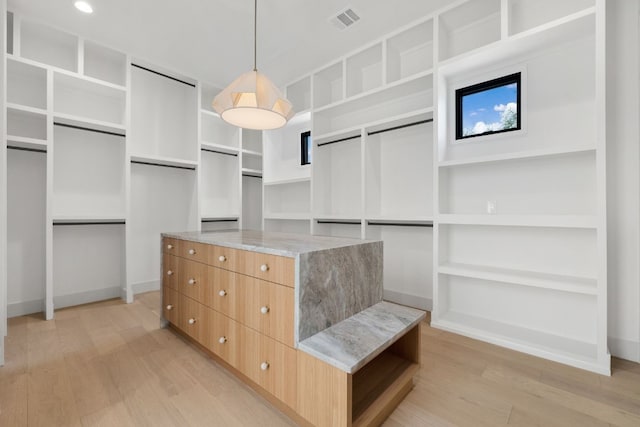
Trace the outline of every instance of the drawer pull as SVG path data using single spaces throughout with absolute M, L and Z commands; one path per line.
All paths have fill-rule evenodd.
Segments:
M 269 266 L 266 264 L 262 264 L 260 268 L 261 271 L 263 272 L 267 272 L 269 270 Z
M 226 290 L 220 290 L 219 292 L 219 296 L 222 297 L 226 296 L 227 294 Z
M 167 249 L 169 250 L 171 250 L 175 247 L 171 244 L 167 244 Z
M 223 255 L 221 255 L 218 257 L 218 261 L 221 262 L 225 262 L 227 258 Z
M 261 370 L 264 371 L 268 370 L 270 365 L 269 364 L 268 362 L 262 362 L 260 366 Z
M 194 285 L 196 284 L 196 280 L 194 278 L 190 278 L 188 281 L 189 286 L 190 285 Z
M 270 310 L 268 306 L 265 306 L 261 307 L 260 311 L 262 314 L 266 314 L 269 313 Z
M 195 255 L 196 253 L 195 249 L 189 249 L 188 253 L 190 254 L 188 255 Z
M 196 323 L 196 319 L 194 318 L 190 318 L 188 321 L 188 322 L 190 325 L 194 325 Z
M 168 304 L 166 307 L 166 310 L 170 311 L 175 307 L 171 304 Z
M 223 336 L 219 338 L 218 342 L 221 344 L 225 344 L 227 340 L 228 339 L 224 336 Z
M 168 270 L 167 273 L 168 276 L 172 276 L 174 274 L 172 270 Z

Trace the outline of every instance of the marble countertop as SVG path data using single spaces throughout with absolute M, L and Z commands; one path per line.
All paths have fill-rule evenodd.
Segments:
M 335 325 L 328 328 L 299 343 L 298 349 L 307 353 L 348 373 L 354 373 L 373 359 L 401 337 L 405 333 L 425 318 L 427 314 L 423 311 L 383 301 L 368 308 Z
M 373 242 L 372 240 L 366 240 L 286 233 L 257 231 L 253 230 L 238 230 L 234 231 L 188 232 L 174 232 L 162 233 L 162 236 L 233 248 L 288 257 L 295 257 L 299 254 L 325 250 Z

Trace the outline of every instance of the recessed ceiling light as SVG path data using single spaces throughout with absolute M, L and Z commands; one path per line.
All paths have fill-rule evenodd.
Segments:
M 76 8 L 82 12 L 89 14 L 93 13 L 93 9 L 92 7 L 88 2 L 84 1 L 76 1 L 74 4 Z

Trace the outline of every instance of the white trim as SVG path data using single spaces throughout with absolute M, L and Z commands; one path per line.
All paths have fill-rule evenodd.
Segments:
M 45 302 L 44 298 L 42 299 L 10 303 L 7 304 L 7 318 L 19 317 L 20 316 L 44 312 L 45 308 Z
M 58 296 L 54 296 L 54 305 L 56 309 L 75 306 L 89 303 L 102 301 L 121 297 L 121 287 L 119 284 L 118 286 L 70 294 Z
M 160 280 L 151 280 L 153 281 L 141 282 L 132 284 L 132 291 L 133 295 L 137 295 L 143 293 L 153 291 L 159 291 L 161 288 Z
M 619 338 L 608 336 L 608 344 L 610 351 L 611 355 L 619 358 L 632 361 L 640 364 L 640 342 L 636 342 Z

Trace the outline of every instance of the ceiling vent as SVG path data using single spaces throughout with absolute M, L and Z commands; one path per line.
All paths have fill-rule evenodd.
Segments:
M 341 30 L 347 29 L 356 23 L 360 20 L 360 16 L 351 8 L 347 8 L 336 15 L 330 18 L 329 21 L 336 27 Z

